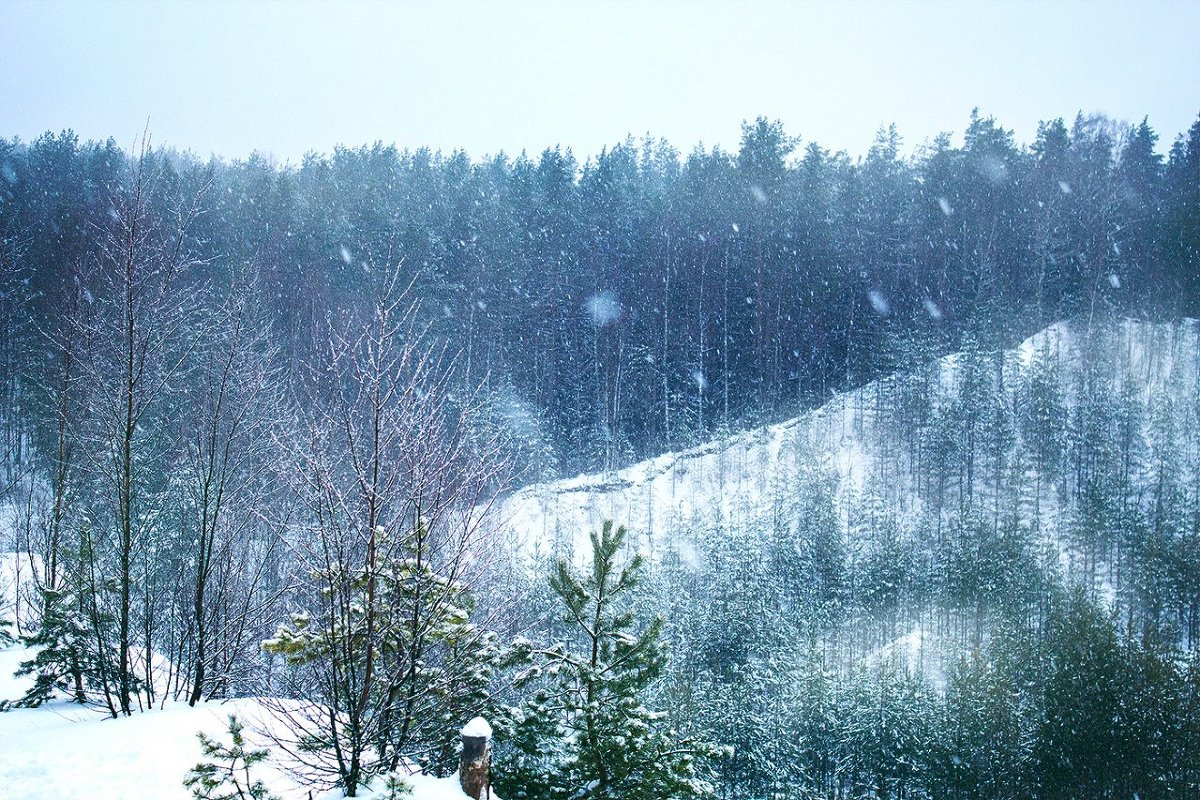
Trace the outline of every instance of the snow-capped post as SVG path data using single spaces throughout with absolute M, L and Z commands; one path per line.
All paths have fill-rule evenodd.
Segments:
M 459 772 L 460 782 L 463 792 L 475 800 L 479 800 L 485 793 L 490 799 L 490 782 L 489 778 L 490 752 L 489 742 L 492 732 L 490 724 L 483 717 L 475 717 L 466 724 L 460 732 L 462 743 Z

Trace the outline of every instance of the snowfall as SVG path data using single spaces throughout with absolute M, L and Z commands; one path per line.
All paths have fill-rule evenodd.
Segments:
M 768 511 L 772 500 L 804 471 L 814 469 L 833 482 L 838 505 L 843 508 L 871 479 L 883 456 L 871 448 L 869 431 L 878 423 L 871 409 L 878 382 L 833 397 L 823 406 L 783 423 L 733 434 L 689 450 L 665 454 L 621 470 L 529 486 L 510 495 L 496 509 L 497 533 L 536 558 L 581 553 L 580 533 L 597 528 L 602 520 L 616 518 L 629 524 L 636 546 L 652 558 L 665 544 L 687 561 L 687 539 L 677 534 L 698 518 L 735 520 Z M 269 731 L 276 722 L 261 699 L 242 699 L 193 707 L 173 702 L 119 720 L 60 700 L 37 709 L 15 709 L 0 714 L 0 797 L 4 800 L 122 800 L 190 798 L 182 778 L 201 758 L 197 731 L 227 742 L 225 730 L 231 712 L 244 721 L 251 746 L 269 746 Z M 1195 370 L 1200 346 L 1200 326 L 1194 321 L 1168 326 L 1129 322 L 1119 328 L 1116 344 L 1123 370 L 1149 395 L 1162 389 L 1177 369 Z M 1061 359 L 1075 358 L 1080 342 L 1067 325 L 1059 323 L 1030 338 L 1012 353 L 1012 368 L 1026 368 L 1036 352 L 1048 352 Z M 269 761 L 256 774 L 282 800 L 341 797 L 341 791 L 299 784 L 281 763 Z M 867 659 L 899 658 L 911 664 L 937 663 L 937 642 L 918 626 Z M 15 700 L 28 688 L 29 680 L 11 676 L 21 661 L 33 657 L 29 649 L 13 646 L 0 650 L 0 700 Z M 437 779 L 417 774 L 410 777 L 414 800 L 464 800 L 456 778 Z M 15 619 L 18 559 L 0 554 L 0 618 Z M 957 357 L 950 354 L 936 364 L 945 388 L 954 385 Z M 902 510 L 913 501 L 905 486 L 886 486 L 887 500 Z M 1047 523 L 1045 535 L 1057 541 L 1056 530 Z

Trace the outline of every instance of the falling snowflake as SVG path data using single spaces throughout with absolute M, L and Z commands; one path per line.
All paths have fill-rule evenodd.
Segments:
M 603 327 L 617 320 L 621 313 L 621 306 L 614 294 L 608 291 L 603 291 L 589 297 L 585 303 L 585 308 L 593 324 L 598 327 Z
M 868 293 L 868 297 L 875 312 L 881 316 L 887 316 L 890 312 L 890 305 L 882 293 L 877 290 L 872 290 Z

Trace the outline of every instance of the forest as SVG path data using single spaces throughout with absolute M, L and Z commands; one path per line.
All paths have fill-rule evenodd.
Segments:
M 61 133 L 0 146 L 0 552 L 16 553 L 18 612 L 1 635 L 30 647 L 32 687 L 16 706 L 73 701 L 121 718 L 176 703 L 263 696 L 280 723 L 272 743 L 316 786 L 339 786 L 347 795 L 412 766 L 440 775 L 456 767 L 457 728 L 481 713 L 495 726 L 494 785 L 504 798 L 807 798 L 1200 797 L 1200 347 L 1193 318 L 1200 315 L 1200 118 L 1160 157 L 1155 130 L 1094 115 L 1045 122 L 1026 146 L 996 120 L 972 111 L 960 147 L 946 134 L 904 156 L 899 131 L 885 127 L 862 159 L 803 142 L 764 117 L 744 124 L 738 153 L 629 139 L 582 162 L 566 149 L 484 159 L 383 145 L 308 155 L 299 165 L 201 159 L 142 140 L 131 149 Z M 815 448 L 795 447 L 760 495 L 642 531 L 623 518 L 596 527 L 578 552 L 513 545 L 505 502 L 520 488 L 592 471 L 614 483 L 635 462 L 831 409 L 849 410 L 839 438 L 864 454 L 865 478 L 849 487 Z M 219 796 L 198 777 L 189 786 L 198 798 Z

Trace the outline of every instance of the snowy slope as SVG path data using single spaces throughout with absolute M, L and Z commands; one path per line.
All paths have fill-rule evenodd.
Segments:
M 266 705 L 254 697 L 203 704 L 192 707 L 180 702 L 166 702 L 162 707 L 115 720 L 95 707 L 85 708 L 60 700 L 35 709 L 13 709 L 0 713 L 0 796 L 6 800 L 190 800 L 192 794 L 182 785 L 185 774 L 203 758 L 196 734 L 201 731 L 219 741 L 228 742 L 227 724 L 230 713 L 244 721 L 248 746 L 272 748 L 267 732 L 281 724 L 270 710 L 278 701 Z M 268 760 L 254 768 L 252 778 L 262 780 L 273 795 L 283 800 L 331 800 L 342 797 L 340 790 L 323 791 L 300 782 L 287 769 L 286 758 L 275 749 Z M 0 648 L 0 700 L 17 700 L 30 684 L 29 679 L 11 676 L 20 662 L 33 657 L 27 647 Z M 410 800 L 466 800 L 455 777 L 440 779 L 415 773 L 408 778 L 413 790 Z M 366 800 L 376 796 L 362 789 L 358 795 Z
M 866 418 L 857 392 L 839 396 L 817 410 L 788 421 L 731 435 L 687 450 L 664 454 L 612 473 L 588 475 L 525 487 L 506 498 L 495 514 L 513 537 L 530 551 L 564 553 L 587 544 L 587 534 L 609 518 L 629 528 L 631 540 L 650 552 L 667 531 L 682 529 L 695 522 L 734 521 L 743 513 L 758 511 L 796 470 L 816 465 L 833 471 L 844 488 L 862 487 L 870 468 L 870 454 L 862 450 L 860 432 Z
M 910 491 L 889 477 L 903 471 L 883 462 L 907 458 L 904 452 L 880 453 L 879 398 L 897 381 L 894 375 L 840 395 L 818 408 L 788 421 L 735 434 L 686 450 L 664 454 L 612 473 L 588 475 L 525 487 L 506 498 L 495 515 L 506 533 L 532 553 L 566 554 L 586 548 L 587 534 L 609 518 L 630 528 L 630 539 L 651 555 L 690 526 L 748 522 L 765 517 L 800 473 L 817 473 L 833 481 L 835 497 L 843 502 L 868 487 L 902 509 L 915 501 Z M 1129 321 L 1092 333 L 1062 322 L 1051 325 L 1006 354 L 1006 370 L 1026 369 L 1039 351 L 1063 363 L 1078 362 L 1095 337 L 1101 337 L 1108 356 L 1117 360 L 1122 378 L 1137 385 L 1147 402 L 1173 380 L 1196 386 L 1197 326 L 1195 319 L 1169 325 Z M 959 356 L 953 353 L 931 365 L 945 393 L 954 387 Z
M 631 541 L 652 558 L 673 549 L 686 564 L 695 558 L 694 534 L 721 524 L 736 532 L 782 521 L 793 526 L 798 483 L 815 479 L 829 488 L 850 549 L 860 549 L 854 526 L 867 508 L 882 509 L 907 531 L 927 530 L 934 520 L 915 487 L 912 444 L 898 436 L 888 413 L 908 376 L 895 374 L 842 394 L 818 408 L 784 422 L 738 433 L 683 451 L 664 454 L 613 473 L 587 475 L 525 487 L 506 498 L 496 515 L 506 535 L 532 556 L 579 557 L 588 550 L 587 535 L 609 519 L 628 527 Z M 1082 364 L 1100 359 L 1113 375 L 1112 391 L 1142 404 L 1145 421 L 1160 413 L 1172 414 L 1177 432 L 1196 425 L 1196 415 L 1172 398 L 1200 396 L 1200 327 L 1194 319 L 1165 325 L 1127 320 L 1089 330 L 1081 324 L 1057 323 L 1032 336 L 999 359 L 1009 409 L 1017 400 L 1013 393 L 1038 358 L 1059 366 L 1060 380 L 1079 372 Z M 861 657 L 864 664 L 903 663 L 941 685 L 958 648 L 916 622 L 896 639 Z M 1071 575 L 1078 555 L 1069 546 L 1070 514 L 1064 514 L 1063 499 L 1048 479 L 1035 504 L 1031 470 L 1021 491 L 1025 521 L 1038 533 L 1047 552 L 1056 552 L 1064 574 Z M 950 404 L 958 388 L 964 356 L 952 353 L 925 366 L 917 382 L 932 386 L 935 406 Z M 1200 469 L 1200 454 L 1185 435 L 1175 442 L 1175 450 L 1192 469 Z M 1114 601 L 1116 592 L 1103 569 L 1096 577 L 1100 595 Z M 980 508 L 991 510 L 994 491 L 982 482 L 975 495 Z M 1068 408 L 1081 400 L 1070 381 L 1061 387 Z M 937 462 L 940 454 L 934 450 L 922 457 Z M 1036 525 L 1030 518 L 1037 507 Z
M 196 732 L 201 731 L 227 743 L 226 723 L 231 712 L 246 722 L 246 734 L 250 746 L 271 747 L 261 730 L 278 724 L 257 699 L 243 699 L 222 703 L 201 704 L 194 708 L 182 703 L 170 703 L 164 708 L 117 719 L 105 718 L 93 710 L 58 702 L 38 709 L 17 709 L 0 714 L 0 796 L 13 800 L 189 800 L 191 794 L 182 784 L 184 774 L 202 758 Z M 273 758 L 253 768 L 252 777 L 263 780 L 271 792 L 284 800 L 308 800 L 312 787 L 300 785 Z M 464 800 L 455 778 L 439 779 L 417 774 L 409 777 L 413 788 L 412 800 Z M 314 790 L 311 797 L 340 798 L 339 789 L 324 793 Z M 359 796 L 371 800 L 370 792 L 360 792 Z

